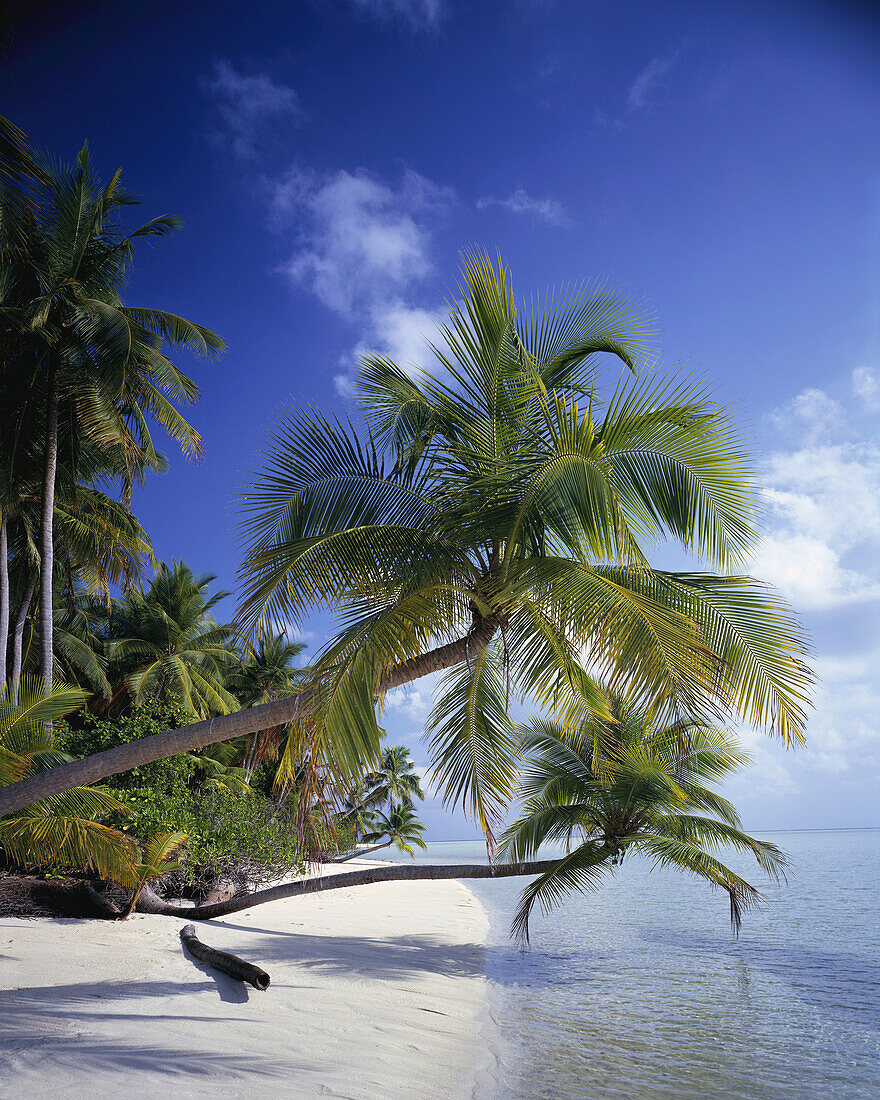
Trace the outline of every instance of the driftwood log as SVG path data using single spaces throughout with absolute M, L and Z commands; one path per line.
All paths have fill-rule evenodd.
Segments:
M 233 954 L 213 948 L 201 942 L 198 938 L 193 924 L 188 924 L 180 930 L 180 940 L 192 955 L 209 966 L 225 973 L 236 979 L 249 984 L 260 991 L 264 991 L 270 986 L 270 976 L 265 971 Z

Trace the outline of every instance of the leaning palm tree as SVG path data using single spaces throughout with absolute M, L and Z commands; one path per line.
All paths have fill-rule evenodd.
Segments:
M 0 792 L 0 808 L 177 752 L 306 716 L 354 777 L 380 755 L 375 703 L 389 690 L 433 672 L 449 670 L 431 726 L 430 751 L 436 781 L 447 802 L 464 804 L 490 837 L 501 821 L 515 780 L 519 738 L 508 714 L 508 693 L 554 707 L 575 687 L 601 709 L 602 695 L 580 671 L 581 663 L 638 699 L 707 718 L 730 712 L 791 742 L 802 738 L 810 685 L 803 633 L 787 608 L 761 584 L 737 572 L 756 537 L 757 493 L 728 415 L 699 384 L 665 381 L 646 370 L 646 325 L 607 288 L 581 288 L 531 313 L 517 309 L 506 268 L 479 256 L 467 261 L 461 301 L 452 305 L 433 354 L 439 368 L 411 372 L 375 355 L 364 362 L 360 393 L 367 431 L 301 411 L 282 419 L 256 482 L 246 495 L 243 628 L 296 625 L 318 607 L 340 614 L 342 628 L 313 663 L 314 679 L 299 695 L 198 726 L 173 731 L 57 772 L 53 778 Z M 669 537 L 716 572 L 672 572 L 651 568 L 649 548 Z M 599 367 L 605 354 L 617 357 L 629 378 L 606 393 Z
M 126 813 L 126 807 L 107 791 L 94 787 L 80 787 L 32 804 L 12 815 L 0 819 L 0 852 L 20 867 L 51 865 L 75 870 L 91 868 L 102 877 L 127 884 L 133 883 L 136 851 L 130 838 L 95 819 L 112 811 Z M 50 724 L 80 706 L 86 697 L 84 691 L 56 684 L 49 690 L 36 678 L 22 677 L 17 703 L 0 698 L 0 783 L 11 783 L 28 774 L 38 774 L 71 758 L 56 748 Z
M 530 914 L 537 903 L 546 912 L 568 895 L 596 887 L 605 875 L 632 854 L 639 853 L 658 866 L 680 869 L 725 891 L 729 896 L 731 922 L 738 931 L 744 912 L 761 898 L 758 890 L 717 858 L 719 848 L 750 853 L 764 872 L 778 877 L 785 860 L 776 845 L 747 836 L 733 806 L 712 787 L 749 760 L 730 733 L 697 720 L 680 719 L 668 725 L 643 708 L 613 694 L 609 697 L 608 718 L 593 717 L 571 730 L 554 721 L 536 717 L 521 729 L 527 762 L 520 783 L 521 815 L 501 836 L 501 856 L 516 864 L 534 859 L 542 845 L 564 846 L 567 854 L 525 888 L 513 922 L 513 933 L 528 942 Z
M 361 855 L 392 845 L 399 851 L 414 856 L 413 845 L 425 850 L 427 846 L 422 837 L 424 826 L 418 819 L 411 803 L 405 801 L 391 804 L 387 813 L 380 811 L 374 812 L 371 828 L 363 836 L 364 843 L 372 846 L 355 853 Z
M 110 680 L 117 684 L 120 696 L 127 696 L 135 706 L 151 698 L 161 699 L 176 698 L 192 715 L 203 718 L 238 708 L 238 700 L 226 686 L 226 677 L 237 665 L 237 657 L 231 645 L 233 632 L 230 626 L 217 623 L 211 612 L 213 607 L 229 593 L 222 591 L 210 595 L 208 589 L 215 577 L 205 574 L 196 576 L 184 562 L 173 562 L 170 566 L 161 562 L 146 589 L 131 588 L 112 603 L 109 616 L 107 649 L 110 663 Z

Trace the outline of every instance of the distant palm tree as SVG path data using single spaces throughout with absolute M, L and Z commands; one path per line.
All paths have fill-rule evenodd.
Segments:
M 208 588 L 215 578 L 208 574 L 195 575 L 184 562 L 170 564 L 160 563 L 152 580 L 145 589 L 132 588 L 112 602 L 108 628 L 108 650 L 111 680 L 127 693 L 135 706 L 150 698 L 163 699 L 174 698 L 195 717 L 204 718 L 239 708 L 239 702 L 226 685 L 226 678 L 239 662 L 231 643 L 235 632 L 229 625 L 217 624 L 210 610 L 229 593 L 222 591 L 209 595 Z
M 374 812 L 372 826 L 363 836 L 364 842 L 373 846 L 358 851 L 355 855 L 359 856 L 393 845 L 400 851 L 414 857 L 413 844 L 423 850 L 427 847 L 422 837 L 424 827 L 417 817 L 411 802 L 391 803 L 387 814 L 380 811 Z
M 303 643 L 289 641 L 285 634 L 262 636 L 255 645 L 247 648 L 241 660 L 241 667 L 231 672 L 227 680 L 227 686 L 245 707 L 253 707 L 301 691 L 304 672 L 294 664 L 305 648 Z M 247 749 L 243 766 L 248 777 L 265 758 L 277 756 L 286 737 L 286 726 L 274 726 L 254 734 Z
M 68 869 L 92 868 L 102 877 L 128 884 L 133 883 L 136 852 L 132 841 L 122 833 L 98 822 L 95 818 L 112 811 L 125 813 L 127 808 L 106 790 L 94 787 L 78 787 L 34 804 L 0 820 L 0 852 L 22 867 L 51 865 Z M 57 684 L 47 691 L 38 679 L 22 677 L 17 704 L 0 697 L 0 785 L 46 770 L 71 758 L 56 748 L 50 724 L 80 706 L 87 693 Z
M 412 804 L 415 799 L 424 799 L 424 794 L 407 746 L 394 746 L 384 749 L 380 768 L 366 776 L 364 782 L 369 791 L 370 804 L 374 806 L 397 802 Z
M 530 915 L 536 902 L 547 912 L 569 894 L 596 886 L 609 869 L 620 865 L 629 853 L 642 853 L 656 865 L 684 870 L 726 891 L 729 897 L 732 924 L 738 930 L 743 912 L 761 897 L 756 889 L 712 854 L 719 849 L 733 849 L 751 854 L 765 873 L 778 876 L 786 861 L 776 845 L 747 836 L 733 806 L 710 787 L 749 759 L 735 740 L 725 731 L 685 719 L 666 725 L 638 706 L 612 693 L 609 698 L 609 719 L 592 718 L 570 732 L 555 722 L 537 717 L 521 729 L 526 762 L 518 793 L 523 800 L 521 816 L 501 836 L 501 858 L 514 864 L 534 859 L 543 844 L 564 845 L 568 853 L 525 888 L 513 924 L 513 932 L 527 942 Z

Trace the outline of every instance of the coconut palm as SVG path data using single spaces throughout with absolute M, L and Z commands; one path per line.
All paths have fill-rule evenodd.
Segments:
M 259 705 L 295 692 L 301 689 L 303 671 L 295 666 L 295 662 L 305 648 L 303 643 L 289 641 L 285 634 L 262 636 L 254 646 L 247 647 L 243 655 L 240 668 L 233 671 L 227 679 L 227 686 L 236 696 L 241 704 L 250 707 Z M 263 760 L 277 756 L 285 737 L 286 726 L 276 726 L 254 734 L 247 749 L 243 767 L 248 777 Z
M 380 768 L 366 776 L 365 783 L 371 790 L 371 805 L 381 805 L 395 802 L 412 804 L 415 799 L 424 799 L 424 794 L 407 746 L 393 746 L 384 749 Z
M 112 811 L 125 813 L 126 807 L 107 791 L 93 787 L 80 787 L 33 804 L 0 820 L 0 852 L 22 867 L 52 865 L 70 869 L 92 868 L 102 877 L 125 883 L 133 882 L 135 852 L 131 838 L 98 822 L 95 818 Z M 87 695 L 83 691 L 57 684 L 47 690 L 39 680 L 26 676 L 21 680 L 18 703 L 0 698 L 0 783 L 11 783 L 27 774 L 41 772 L 71 758 L 56 748 L 50 724 L 80 706 Z
M 425 828 L 417 818 L 412 803 L 405 801 L 398 803 L 392 802 L 387 813 L 378 810 L 373 813 L 371 827 L 363 836 L 363 842 L 372 846 L 358 851 L 355 855 L 361 855 L 393 845 L 400 851 L 414 857 L 413 844 L 423 850 L 427 847 L 422 837 Z
M 147 883 L 174 869 L 179 861 L 176 857 L 189 838 L 187 834 L 177 831 L 163 831 L 154 834 L 141 844 L 137 862 L 134 868 L 136 877 L 131 899 L 119 919 L 126 920 L 135 909 L 139 896 Z
M 92 759 L 60 771 L 46 784 L 27 783 L 0 796 L 0 807 L 166 755 L 309 715 L 354 777 L 380 752 L 374 701 L 392 688 L 448 668 L 431 726 L 430 753 L 438 786 L 448 802 L 463 802 L 490 836 L 502 818 L 516 775 L 519 737 L 508 715 L 508 693 L 556 707 L 574 685 L 600 708 L 603 696 L 580 671 L 581 664 L 643 701 L 708 717 L 728 710 L 791 741 L 802 737 L 810 680 L 802 632 L 788 609 L 758 582 L 736 573 L 756 534 L 756 491 L 727 415 L 697 383 L 665 382 L 645 370 L 647 328 L 626 304 L 605 288 L 581 288 L 530 313 L 517 310 L 506 268 L 477 256 L 466 263 L 462 300 L 452 305 L 434 352 L 436 372 L 407 372 L 384 358 L 367 357 L 359 390 L 368 432 L 306 412 L 283 418 L 257 480 L 246 496 L 243 626 L 297 625 L 316 607 L 339 613 L 343 628 L 315 660 L 313 686 L 294 697 L 127 747 L 126 755 Z M 719 573 L 659 571 L 650 567 L 647 550 L 663 537 L 673 539 Z M 603 352 L 617 357 L 631 376 L 603 398 L 599 368 Z
M 536 903 L 547 912 L 567 895 L 597 886 L 604 876 L 632 853 L 641 853 L 658 866 L 680 869 L 724 890 L 729 895 L 731 921 L 738 931 L 744 911 L 761 899 L 758 890 L 717 858 L 718 849 L 732 849 L 752 855 L 765 873 L 778 877 L 785 861 L 777 846 L 747 835 L 733 806 L 711 788 L 749 760 L 739 744 L 727 731 L 685 718 L 667 725 L 640 706 L 611 693 L 608 707 L 609 719 L 593 717 L 574 730 L 546 718 L 534 718 L 521 729 L 527 762 L 520 782 L 521 814 L 501 837 L 501 857 L 512 864 L 534 859 L 542 845 L 565 846 L 567 854 L 525 888 L 513 924 L 513 933 L 527 942 L 530 916 Z
M 225 679 L 238 662 L 231 644 L 234 630 L 228 625 L 218 624 L 211 613 L 212 608 L 229 594 L 223 590 L 210 595 L 208 589 L 215 578 L 208 574 L 195 575 L 185 563 L 177 561 L 169 565 L 161 562 L 146 589 L 131 588 L 112 603 L 109 615 L 107 648 L 110 665 L 110 680 L 120 685 L 118 691 L 137 705 L 150 698 L 162 699 L 175 698 L 193 715 L 202 718 L 238 709 L 238 700 L 226 686 Z
M 139 456 L 153 450 L 147 418 L 152 415 L 189 455 L 199 454 L 201 438 L 173 406 L 173 400 L 193 401 L 198 393 L 195 383 L 173 365 L 160 349 L 167 342 L 206 356 L 224 347 L 215 333 L 164 311 L 123 305 L 119 294 L 139 238 L 164 235 L 179 227 L 176 218 L 159 217 L 128 233 L 119 220 L 121 211 L 135 200 L 120 187 L 118 171 L 105 187 L 94 176 L 85 146 L 71 169 L 61 166 L 47 170 L 38 212 L 18 210 L 19 222 L 4 231 L 0 288 L 0 337 L 7 369 L 11 356 L 20 390 L 15 406 L 32 431 L 41 433 L 43 463 L 40 542 L 41 573 L 40 596 L 41 670 L 45 682 L 51 685 L 55 491 L 60 453 L 74 454 L 82 437 Z

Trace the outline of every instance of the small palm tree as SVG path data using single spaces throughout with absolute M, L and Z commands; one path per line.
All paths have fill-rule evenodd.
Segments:
M 196 576 L 184 562 L 173 562 L 171 566 L 161 563 L 147 589 L 131 589 L 113 603 L 110 615 L 108 648 L 111 666 L 110 679 L 122 682 L 134 704 L 138 705 L 150 698 L 165 699 L 174 697 L 195 716 L 204 718 L 238 709 L 238 700 L 226 686 L 225 679 L 238 661 L 231 644 L 233 632 L 231 626 L 218 624 L 210 610 L 229 593 L 221 591 L 209 596 L 208 589 L 215 577 L 205 574 Z
M 143 887 L 150 881 L 173 869 L 177 863 L 176 856 L 189 838 L 187 833 L 168 831 L 155 833 L 143 843 L 139 861 L 135 866 L 136 880 L 132 896 L 120 919 L 125 921 L 134 910 Z
M 424 800 L 424 794 L 407 746 L 393 746 L 385 749 L 380 768 L 366 776 L 365 783 L 370 792 L 369 798 L 370 804 L 374 806 L 386 803 L 401 802 L 413 803 L 416 798 Z
M 372 827 L 363 837 L 364 842 L 373 845 L 354 854 L 358 856 L 393 845 L 400 851 L 414 857 L 413 844 L 423 850 L 427 847 L 422 837 L 424 827 L 417 817 L 411 802 L 392 803 L 387 813 L 376 811 L 373 816 Z
M 567 854 L 526 888 L 513 922 L 513 933 L 528 942 L 530 915 L 536 902 L 547 912 L 568 893 L 589 889 L 633 851 L 643 853 L 657 866 L 669 866 L 688 872 L 728 892 L 732 925 L 738 931 L 744 911 L 761 899 L 760 892 L 712 854 L 722 847 L 751 853 L 764 873 L 778 877 L 786 861 L 776 846 L 747 835 L 733 806 L 710 787 L 749 760 L 728 732 L 685 719 L 669 725 L 656 722 L 648 712 L 612 693 L 608 698 L 610 719 L 591 718 L 569 733 L 557 722 L 536 717 L 521 729 L 527 761 L 520 784 L 522 815 L 502 835 L 501 852 L 506 862 L 519 863 L 534 858 L 542 844 L 565 844 Z
M 97 787 L 78 787 L 38 802 L 0 820 L 0 851 L 21 867 L 53 865 L 69 869 L 93 868 L 102 877 L 127 884 L 133 883 L 136 853 L 132 841 L 122 833 L 98 822 L 95 818 L 112 811 L 125 813 L 127 808 L 107 791 Z M 0 785 L 46 770 L 71 758 L 56 748 L 51 723 L 80 706 L 88 694 L 80 690 L 57 684 L 47 691 L 41 681 L 25 676 L 20 681 L 18 703 L 0 697 Z

